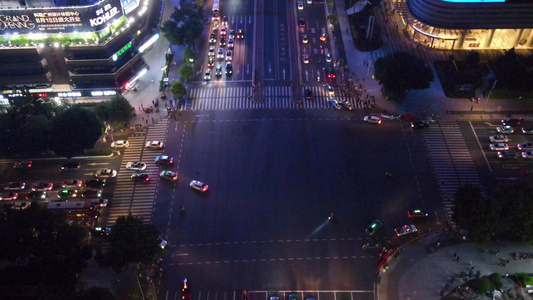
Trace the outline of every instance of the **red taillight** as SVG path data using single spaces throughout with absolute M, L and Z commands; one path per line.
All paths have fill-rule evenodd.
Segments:
M 149 181 L 149 177 L 147 177 L 146 176 L 145 181 Z

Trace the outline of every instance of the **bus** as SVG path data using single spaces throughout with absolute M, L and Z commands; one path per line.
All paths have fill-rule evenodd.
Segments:
M 81 220 L 81 221 L 98 219 L 99 215 L 99 210 L 97 206 L 93 204 L 92 200 L 87 200 L 83 201 L 74 200 L 76 201 L 70 201 L 48 202 L 46 204 L 46 208 L 50 210 L 64 212 L 66 220 Z

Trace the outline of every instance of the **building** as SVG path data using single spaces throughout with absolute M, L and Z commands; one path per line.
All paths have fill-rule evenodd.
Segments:
M 41 0 L 9 0 L 1 2 L 3 6 L 0 10 L 0 59 L 3 67 L 0 71 L 0 87 L 3 91 L 3 99 L 24 89 L 50 97 L 68 98 L 109 96 L 119 93 L 130 80 L 147 68 L 142 58 L 142 45 L 158 33 L 162 1 L 144 0 L 57 0 L 52 3 Z M 71 1 L 84 5 L 71 6 Z
M 395 12 L 399 12 L 405 24 L 405 29 L 415 41 L 429 47 L 439 49 L 508 49 L 512 48 L 521 49 L 533 49 L 533 1 L 529 0 L 399 0 Z

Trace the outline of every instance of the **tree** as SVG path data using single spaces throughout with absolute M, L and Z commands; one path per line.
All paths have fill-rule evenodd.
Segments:
M 190 64 L 183 64 L 180 68 L 178 72 L 178 75 L 182 78 L 186 80 L 190 80 L 193 77 L 194 73 L 194 72 Z
M 9 282 L 16 283 L 15 285 L 44 286 L 59 299 L 67 295 L 73 295 L 77 280 L 77 275 L 85 265 L 85 261 L 90 257 L 90 249 L 83 242 L 87 233 L 81 225 L 67 223 L 63 215 L 43 208 L 34 203 L 29 208 L 22 210 L 16 210 L 5 208 L 0 219 L 0 258 L 11 263 L 0 271 L 1 278 L 10 278 Z M 3 285 L 7 284 L 7 281 L 3 281 Z
M 334 26 L 338 23 L 338 20 L 336 15 L 335 14 L 331 14 L 327 16 L 327 18 L 330 24 Z
M 194 62 L 195 59 L 196 61 L 197 56 L 196 52 L 195 52 L 188 47 L 186 47 L 183 51 L 182 56 L 182 60 L 187 64 Z
M 93 287 L 89 289 L 81 292 L 73 299 L 76 300 L 91 300 L 95 299 L 104 300 L 114 300 L 116 299 L 110 291 L 106 288 Z
M 55 151 L 57 155 L 65 156 L 68 158 L 81 153 L 86 149 L 92 148 L 102 133 L 102 125 L 96 116 L 93 112 L 79 106 L 75 106 L 60 114 L 54 121 L 52 126 L 54 134 L 51 138 L 51 149 Z
M 121 95 L 117 95 L 110 98 L 110 100 L 101 102 L 95 107 L 95 112 L 100 119 L 104 121 L 118 123 L 129 122 L 134 115 L 134 109 L 126 98 Z
M 410 54 L 401 52 L 398 52 L 390 56 L 379 58 L 375 63 L 375 78 L 383 87 L 384 93 L 392 99 L 399 101 L 404 99 L 407 92 L 413 89 L 425 89 L 429 87 L 434 78 L 432 69 L 426 66 L 423 61 Z
M 498 226 L 501 230 L 501 234 L 512 239 L 517 239 L 527 243 L 533 242 L 533 221 L 531 217 L 533 213 L 533 189 L 527 186 L 527 184 L 520 184 L 502 189 L 497 195 L 497 199 L 499 200 L 500 211 L 499 213 L 502 220 Z
M 196 39 L 201 36 L 203 29 L 203 21 L 204 15 L 202 7 L 190 2 L 181 2 L 179 8 L 176 9 L 171 16 L 170 20 L 165 21 L 161 27 L 161 31 L 171 44 L 186 45 L 194 48 Z
M 52 132 L 52 121 L 44 116 L 28 116 L 20 125 L 20 134 L 18 142 L 16 146 L 18 149 L 18 153 L 23 153 L 30 156 L 35 155 L 39 155 L 49 149 L 49 143 Z
M 174 97 L 178 99 L 181 99 L 186 93 L 186 89 L 184 85 L 180 82 L 178 81 L 174 81 L 171 86 L 171 92 Z
M 111 248 L 106 257 L 107 265 L 111 266 L 118 273 L 123 267 L 129 263 L 141 263 L 145 264 L 150 262 L 160 253 L 161 249 L 157 241 L 159 235 L 159 231 L 154 225 L 143 223 L 142 219 L 131 215 L 127 216 L 121 216 L 117 219 L 116 223 L 112 228 L 108 239 L 111 244 Z

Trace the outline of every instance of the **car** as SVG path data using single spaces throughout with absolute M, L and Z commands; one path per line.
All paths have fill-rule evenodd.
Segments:
M 212 26 L 213 30 L 214 31 L 218 31 L 219 29 L 219 23 L 218 21 L 214 21 Z
M 508 150 L 509 148 L 508 144 L 504 143 L 494 143 L 489 145 L 490 150 L 500 151 L 503 150 Z
M 414 209 L 416 210 L 408 211 L 407 213 L 409 218 L 424 218 L 428 216 L 428 213 L 420 209 Z
M 326 77 L 330 79 L 335 79 L 336 77 L 335 71 L 331 68 L 329 68 L 326 72 Z
M 158 238 L 157 241 L 158 245 L 162 248 L 160 249 L 165 249 L 168 243 L 167 242 L 167 241 L 161 238 Z
M 178 178 L 178 174 L 172 171 L 161 171 L 160 176 L 160 178 L 172 181 L 176 181 Z
M 78 191 L 77 190 L 63 189 L 64 190 L 60 190 L 57 195 L 60 198 L 78 197 L 77 196 Z
M 103 207 L 107 207 L 109 200 L 107 199 L 101 198 L 99 199 L 95 199 L 91 202 L 96 206 L 101 208 Z
M 222 71 L 221 68 L 222 68 L 220 64 L 218 64 L 216 68 L 215 73 L 216 76 L 220 76 L 222 75 Z
M 325 56 L 326 62 L 332 62 L 332 54 L 330 53 L 326 53 Z
M 116 170 L 108 169 L 101 169 L 97 171 L 96 171 L 94 175 L 95 177 L 102 178 L 112 178 L 116 177 L 117 173 L 117 171 Z
M 220 40 L 220 46 L 222 47 L 226 46 L 226 40 L 225 36 L 222 36 Z
M 342 108 L 338 101 L 334 98 L 329 98 L 328 101 L 330 103 L 333 108 L 337 109 L 337 110 Z
M 166 155 L 161 155 L 163 156 L 158 156 L 155 158 L 155 162 L 156 164 L 167 165 L 172 165 L 173 163 L 173 157 Z
M 305 96 L 307 100 L 312 100 L 314 99 L 314 95 L 312 90 L 309 88 L 305 90 Z
M 321 33 L 323 34 L 319 37 L 320 41 L 324 42 L 327 41 L 327 35 L 324 31 L 324 33 Z
M 24 198 L 29 200 L 34 199 L 46 199 L 48 196 L 46 192 L 47 191 L 32 191 L 24 195 Z
M 234 48 L 234 38 L 231 38 L 231 36 L 228 40 L 228 48 L 230 49 Z
M 232 61 L 232 52 L 231 50 L 227 50 L 226 53 L 226 61 Z
M 533 144 L 531 143 L 522 143 L 517 145 L 517 149 L 520 151 L 532 151 L 533 149 Z M 503 149 L 506 150 L 508 149 Z
M 506 143 L 508 142 L 508 138 L 506 136 L 502 135 L 494 135 L 489 137 L 489 141 L 493 143 Z
M 192 298 L 190 289 L 188 285 L 188 279 L 186 278 L 184 278 L 182 282 L 182 300 L 189 300 Z
M 146 168 L 146 164 L 142 162 L 128 162 L 126 165 L 126 169 L 131 170 L 138 171 L 145 170 Z
M 30 169 L 32 166 L 32 161 L 19 161 L 14 164 L 14 169 L 19 169 L 21 170 L 26 169 Z
M 506 150 L 504 151 L 499 151 L 497 154 L 500 159 L 513 159 L 517 157 L 517 155 L 515 151 L 511 150 Z
M 221 60 L 222 59 L 224 58 L 224 50 L 223 48 L 219 48 L 217 54 L 217 59 Z
M 148 181 L 150 180 L 150 176 L 148 174 L 144 173 L 138 173 L 131 175 L 131 179 L 133 179 L 135 181 Z
M 312 0 L 307 0 L 307 4 L 313 4 Z
M 352 109 L 353 111 L 354 107 L 352 103 L 347 100 L 345 100 L 340 102 L 341 106 L 346 109 L 351 111 Z
M 112 148 L 125 148 L 129 147 L 129 142 L 126 140 L 119 140 L 112 142 L 111 145 Z
M 208 81 L 211 80 L 211 69 L 207 69 L 204 74 L 204 80 Z
M 213 57 L 209 57 L 208 60 L 208 65 L 207 63 L 208 68 L 213 68 L 214 64 L 214 59 Z
M 395 231 L 397 236 L 401 236 L 417 232 L 417 229 L 415 225 L 404 225 L 404 226 L 396 228 L 393 230 Z
M 302 60 L 304 64 L 308 64 L 310 62 L 310 58 L 308 54 L 303 54 L 302 56 Z
M 429 122 L 425 121 L 422 121 L 418 120 L 420 121 L 415 121 L 411 122 L 411 127 L 414 128 L 419 128 L 421 129 L 429 127 Z
M 222 19 L 222 26 L 228 26 L 228 17 L 226 16 L 225 15 Z
M 85 187 L 92 188 L 100 189 L 104 187 L 106 183 L 106 180 L 104 179 L 90 179 L 85 181 Z
M 53 183 L 47 182 L 37 182 L 39 183 L 35 183 L 32 187 L 32 191 L 49 191 L 53 189 Z
M 373 236 L 377 234 L 383 226 L 383 223 L 379 220 L 376 219 L 367 227 L 365 231 L 368 236 Z
M 382 120 L 380 117 L 374 116 L 365 116 L 364 119 L 365 122 L 370 123 L 377 124 L 381 124 Z
M 5 185 L 4 190 L 10 190 L 19 191 L 24 189 L 25 187 L 25 183 L 23 182 L 11 182 L 6 186 Z
M 209 47 L 208 56 L 209 57 L 214 57 L 215 55 L 215 47 L 216 46 L 212 45 Z
M 243 29 L 238 29 L 237 32 L 237 39 L 243 39 L 244 37 L 244 33 Z
M 18 198 L 18 193 L 14 192 L 6 192 L 0 196 L 0 200 L 7 200 L 5 201 L 13 200 L 17 200 Z
M 216 42 L 217 35 L 216 33 L 212 33 L 210 34 L 209 43 L 211 44 L 215 44 Z
M 298 10 L 303 10 L 304 8 L 304 6 L 303 1 L 298 1 L 297 4 Z
M 304 28 L 306 27 L 306 21 L 302 18 L 301 17 L 298 21 L 298 23 L 299 27 Z
M 77 179 L 71 179 L 73 180 L 68 180 L 63 182 L 62 187 L 62 188 L 67 189 L 76 189 L 82 186 L 82 181 Z
M 82 197 L 87 198 L 99 198 L 102 196 L 102 192 L 101 190 L 93 189 L 87 189 L 82 192 Z
M 324 84 L 323 87 L 330 97 L 334 97 L 335 93 L 334 89 L 331 85 L 327 84 Z
M 501 120 L 502 124 L 502 125 L 506 125 L 515 126 L 522 124 L 522 122 L 525 120 L 522 118 L 516 118 L 514 119 L 509 119 Z
M 288 295 L 288 300 L 298 300 L 298 295 L 296 293 L 292 293 Z
M 109 236 L 111 232 L 111 228 L 109 227 L 96 227 L 93 229 L 93 233 L 96 235 L 105 236 Z
M 497 132 L 503 134 L 512 134 L 514 131 L 513 127 L 508 125 L 503 125 L 496 128 Z
M 225 31 L 227 30 L 226 26 L 222 26 L 220 30 L 220 34 L 224 36 L 225 36 L 227 32 Z
M 533 134 L 533 127 L 525 127 L 521 129 L 523 134 Z
M 279 300 L 281 299 L 277 296 L 272 296 L 268 299 L 271 300 Z
M 80 162 L 70 161 L 72 162 L 68 162 L 64 163 L 61 167 L 61 170 L 75 170 L 80 168 L 81 167 L 81 163 Z
M 163 142 L 157 141 L 149 141 L 151 142 L 147 142 L 145 145 L 146 148 L 155 149 L 162 149 L 164 147 Z
M 208 185 L 205 184 L 201 182 L 196 180 L 192 180 L 190 183 L 190 187 L 191 187 L 202 192 L 204 192 L 208 190 Z
M 302 43 L 305 44 L 307 44 L 309 41 L 309 39 L 307 35 L 303 35 L 302 39 Z
M 522 157 L 528 159 L 532 159 L 533 157 L 533 151 L 526 151 L 528 152 L 523 152 L 521 153 Z
M 226 65 L 225 69 L 225 73 L 227 77 L 231 76 L 233 73 L 232 66 L 231 62 L 227 62 Z
M 231 29 L 228 34 L 229 39 L 235 39 L 235 30 Z M 228 41 L 229 43 L 229 40 Z

